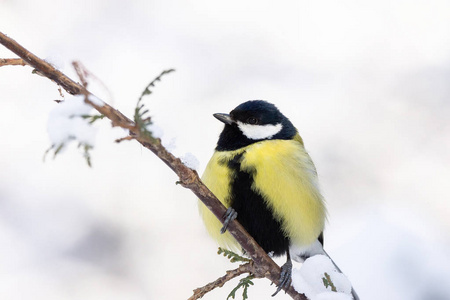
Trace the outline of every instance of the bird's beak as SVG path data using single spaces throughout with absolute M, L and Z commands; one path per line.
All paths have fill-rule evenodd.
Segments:
M 231 118 L 229 114 L 220 113 L 216 113 L 212 115 L 220 121 L 226 124 L 230 125 L 234 123 L 234 122 Z

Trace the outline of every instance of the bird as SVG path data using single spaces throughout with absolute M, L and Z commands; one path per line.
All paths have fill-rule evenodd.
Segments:
M 319 188 L 317 172 L 313 162 L 305 149 L 303 140 L 292 122 L 273 104 L 263 100 L 250 100 L 239 105 L 229 113 L 216 113 L 212 115 L 224 124 L 214 152 L 206 167 L 201 179 L 210 190 L 224 205 L 227 209 L 223 219 L 223 225 L 199 200 L 199 210 L 209 234 L 223 247 L 233 250 L 240 250 L 239 244 L 226 230 L 229 223 L 236 218 L 265 252 L 275 257 L 285 255 L 287 259 L 281 268 L 280 282 L 273 296 L 283 289 L 290 288 L 292 272 L 292 259 L 301 263 L 309 257 L 318 254 L 329 255 L 323 250 L 324 238 L 323 233 L 327 216 L 327 211 L 324 199 Z

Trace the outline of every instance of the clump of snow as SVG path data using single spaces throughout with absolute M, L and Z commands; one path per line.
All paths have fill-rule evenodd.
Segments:
M 67 99 L 63 102 L 59 103 L 50 113 L 47 126 L 48 134 L 52 144 L 56 147 L 67 144 L 70 140 L 76 140 L 81 143 L 91 146 L 95 145 L 96 128 L 90 124 L 87 120 L 80 116 L 91 114 L 92 107 L 84 102 L 84 95 L 78 95 Z
M 95 96 L 91 94 L 88 95 L 88 100 L 92 102 L 94 105 L 99 106 L 103 106 L 105 104 L 102 100 Z
M 183 163 L 188 167 L 194 170 L 198 170 L 199 165 L 199 161 L 193 154 L 188 152 L 188 153 L 185 154 L 180 158 Z
M 146 127 L 147 130 L 152 133 L 152 135 L 154 138 L 158 138 L 162 139 L 163 135 L 164 132 L 162 128 L 158 126 L 153 123 L 147 126 Z
M 161 139 L 161 144 L 165 147 L 167 151 L 171 152 L 173 155 L 177 156 L 178 154 L 176 150 L 176 142 L 175 138 L 171 138 L 167 136 L 165 138 L 163 129 L 154 123 L 153 123 L 145 127 L 149 131 L 150 131 L 153 137 Z M 192 153 L 188 152 L 180 156 L 181 161 L 188 167 L 194 170 L 198 171 L 200 163 L 199 161 Z
M 175 155 L 177 155 L 174 152 L 176 148 L 176 139 L 174 138 L 167 139 L 165 138 L 160 140 L 162 144 L 167 150 L 168 151 Z
M 351 295 L 351 284 L 345 275 L 337 271 L 332 261 L 326 255 L 316 255 L 306 259 L 300 269 L 294 269 L 292 275 L 292 284 L 295 290 L 306 295 L 310 300 L 349 300 L 353 299 Z M 329 275 L 333 284 L 336 288 L 337 292 L 332 291 L 330 286 L 326 287 L 324 283 L 325 273 Z
M 61 70 L 64 68 L 65 64 L 61 56 L 59 55 L 54 55 L 50 56 L 47 56 L 44 60 L 48 63 L 50 64 L 55 68 L 59 70 Z
M 164 130 L 160 127 L 157 125 L 153 123 L 152 123 L 147 126 L 146 127 L 147 130 L 151 132 L 151 133 L 154 138 L 158 138 L 160 139 L 162 144 L 166 149 L 168 151 L 175 155 L 174 150 L 175 152 L 176 146 L 176 141 L 174 137 L 169 137 L 166 135 L 163 139 L 164 134 Z

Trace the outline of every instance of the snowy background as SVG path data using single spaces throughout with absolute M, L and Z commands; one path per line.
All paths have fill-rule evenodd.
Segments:
M 70 61 L 79 60 L 108 87 L 109 93 L 97 82 L 91 81 L 91 91 L 131 117 L 138 97 L 146 85 L 164 69 L 175 68 L 176 72 L 166 76 L 146 101 L 156 122 L 164 131 L 165 140 L 175 145 L 175 154 L 192 153 L 200 162 L 200 173 L 210 158 L 222 125 L 211 116 L 217 112 L 227 112 L 247 99 L 264 99 L 275 103 L 297 126 L 317 167 L 329 210 L 325 241 L 327 251 L 349 277 L 362 299 L 450 299 L 450 2 L 433 0 L 421 1 L 176 1 L 125 1 L 113 0 L 48 1 L 0 0 L 0 29 L 39 56 L 48 59 L 75 80 Z M 48 117 L 60 97 L 56 86 L 47 79 L 32 74 L 29 67 L 11 67 L 0 68 L 0 298 L 5 299 L 109 299 L 188 299 L 193 289 L 215 279 L 234 266 L 215 254 L 217 246 L 207 235 L 198 215 L 196 199 L 189 191 L 175 185 L 176 176 L 149 152 L 134 142 L 112 143 L 115 138 L 124 136 L 123 131 L 111 128 L 106 120 L 99 124 L 92 168 L 88 168 L 78 149 L 71 147 L 53 161 L 50 155 L 43 163 L 44 152 L 50 145 L 47 129 Z M 275 288 L 263 279 L 249 290 L 250 299 L 269 299 Z M 236 283 L 232 283 L 208 295 L 204 299 L 224 299 Z M 0 46 L 1 59 L 15 56 Z M 276 299 L 290 299 L 283 294 Z

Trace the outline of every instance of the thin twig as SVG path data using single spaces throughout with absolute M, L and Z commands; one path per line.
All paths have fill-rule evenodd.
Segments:
M 193 291 L 195 293 L 187 300 L 196 300 L 201 298 L 207 293 L 211 291 L 216 288 L 221 287 L 227 282 L 234 278 L 235 278 L 245 273 L 254 274 L 255 270 L 253 263 L 254 262 L 251 262 L 241 265 L 236 269 L 226 271 L 226 275 L 223 276 L 214 281 L 209 283 L 201 288 L 198 288 Z M 255 274 L 255 278 L 261 278 L 265 276 L 259 277 Z
M 131 136 L 125 136 L 127 137 L 123 137 L 115 140 L 116 143 L 119 143 L 126 140 L 132 140 L 135 138 Z
M 189 168 L 182 163 L 180 159 L 176 157 L 165 149 L 162 145 L 160 139 L 152 139 L 140 134 L 136 124 L 120 112 L 109 105 L 97 99 L 95 101 L 91 100 L 92 94 L 81 85 L 75 82 L 64 74 L 56 69 L 50 64 L 41 59 L 29 51 L 12 39 L 0 32 L 0 43 L 20 57 L 28 64 L 39 71 L 43 75 L 47 77 L 65 89 L 69 93 L 74 95 L 81 94 L 86 96 L 86 102 L 92 106 L 99 112 L 112 121 L 113 126 L 119 126 L 129 130 L 131 135 L 140 143 L 156 155 L 170 168 L 178 175 L 182 186 L 191 190 L 222 223 L 222 218 L 226 211 L 225 207 L 216 197 L 201 181 L 196 171 Z M 238 242 L 255 263 L 255 273 L 267 278 L 277 285 L 279 283 L 280 273 L 280 268 L 264 251 L 237 221 L 233 220 L 228 227 L 228 231 Z M 285 291 L 294 299 L 307 300 L 305 296 L 296 292 L 292 286 Z
M 0 67 L 5 66 L 12 65 L 10 66 L 15 66 L 19 65 L 20 66 L 24 66 L 28 64 L 22 59 L 20 58 L 11 58 L 9 59 L 0 59 Z
M 111 92 L 103 81 L 101 80 L 94 74 L 85 67 L 82 63 L 78 61 L 73 61 L 72 64 L 76 70 L 77 74 L 82 82 L 82 85 L 87 89 L 88 82 L 88 78 L 91 78 L 95 80 L 103 89 L 107 94 L 109 99 L 113 98 Z
M 87 70 L 84 67 L 80 62 L 74 61 L 72 64 L 76 72 L 82 83 L 83 87 L 87 89 L 88 83 L 87 79 L 86 78 L 88 74 Z

